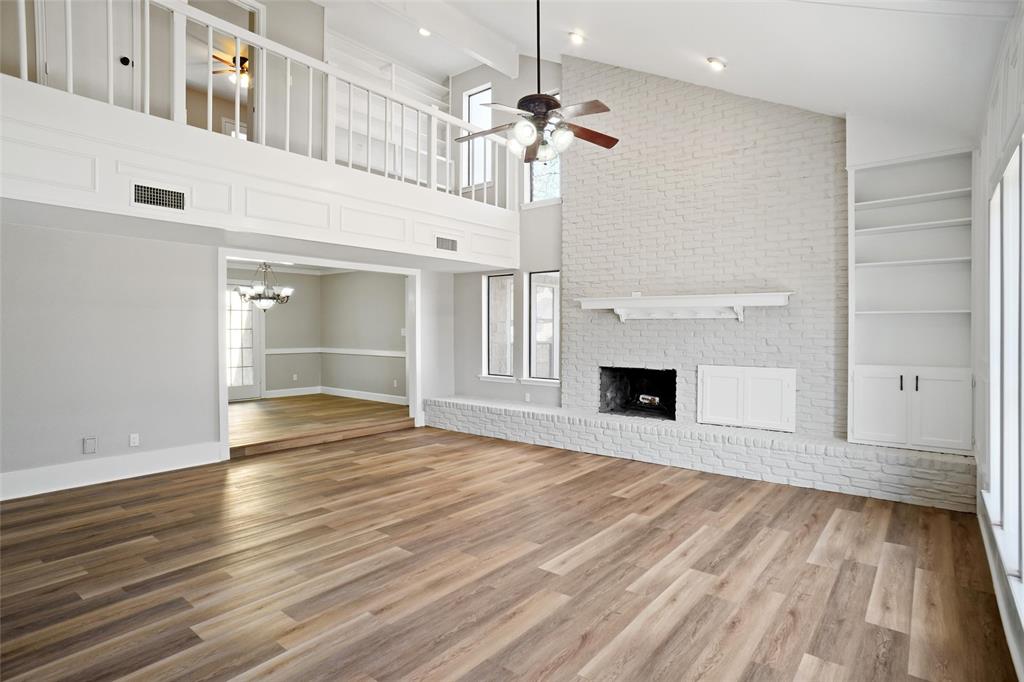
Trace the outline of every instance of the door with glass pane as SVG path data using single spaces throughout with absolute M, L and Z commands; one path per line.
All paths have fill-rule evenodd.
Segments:
M 262 313 L 250 303 L 243 300 L 237 292 L 235 285 L 228 285 L 225 291 L 224 303 L 226 307 L 226 366 L 229 401 L 252 399 L 261 397 L 262 377 Z

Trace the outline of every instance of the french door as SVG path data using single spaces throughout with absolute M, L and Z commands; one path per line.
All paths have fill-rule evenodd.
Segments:
M 249 302 L 244 301 L 236 290 L 236 285 L 227 285 L 224 293 L 227 351 L 226 363 L 228 394 L 229 401 L 253 399 L 262 397 L 263 313 Z

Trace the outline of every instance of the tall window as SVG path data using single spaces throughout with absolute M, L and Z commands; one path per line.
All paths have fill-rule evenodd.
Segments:
M 486 321 L 486 345 L 485 374 L 490 376 L 513 377 L 514 297 L 514 274 L 485 276 L 484 281 L 486 289 L 484 317 Z
M 559 379 L 560 272 L 555 271 L 530 273 L 528 282 L 530 319 L 529 334 L 529 374 L 531 378 L 548 379 Z
M 486 138 L 477 138 L 462 145 L 462 186 L 467 187 L 484 184 L 492 179 L 489 161 L 486 157 Z M 490 104 L 492 100 L 492 89 L 489 84 L 467 92 L 464 96 L 464 118 L 470 123 L 484 129 L 492 128 L 492 112 L 490 108 L 484 105 Z
M 535 161 L 525 165 L 525 183 L 524 202 L 530 203 L 560 198 L 560 157 L 556 157 L 548 162 Z
M 1024 346 L 1022 342 L 1023 298 L 1021 290 L 1024 247 L 1022 236 L 1022 148 L 1018 146 L 993 194 L 989 206 L 989 340 L 989 460 L 987 488 L 989 512 L 996 528 L 996 538 L 1002 550 L 1004 567 L 1011 573 L 1022 568 L 1022 559 L 1024 524 L 1021 519 L 1022 455 L 1024 436 L 1024 419 L 1022 415 L 1024 384 Z

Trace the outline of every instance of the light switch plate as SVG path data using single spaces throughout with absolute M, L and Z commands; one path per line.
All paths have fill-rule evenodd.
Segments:
M 129 433 L 129 447 L 138 447 L 140 444 L 140 437 L 139 433 Z
M 97 450 L 97 439 L 94 435 L 93 437 L 84 437 L 82 440 L 82 454 L 95 454 Z

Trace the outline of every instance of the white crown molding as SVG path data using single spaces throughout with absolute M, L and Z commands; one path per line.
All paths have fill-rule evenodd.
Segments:
M 223 449 L 219 441 L 213 441 L 106 457 L 85 459 L 68 463 L 0 473 L 0 499 L 5 500 L 169 471 L 214 463 L 228 459 L 228 452 Z
M 611 310 L 624 322 L 628 320 L 671 319 L 733 319 L 743 322 L 745 307 L 779 307 L 788 305 L 789 299 L 793 292 L 760 292 L 754 293 L 710 294 L 666 296 L 638 296 L 594 298 L 577 298 L 583 310 Z

